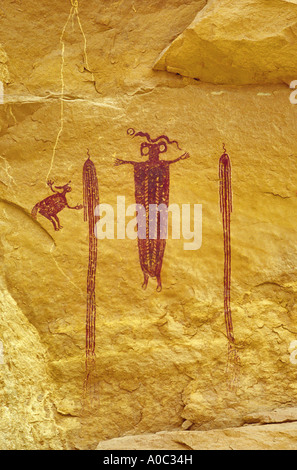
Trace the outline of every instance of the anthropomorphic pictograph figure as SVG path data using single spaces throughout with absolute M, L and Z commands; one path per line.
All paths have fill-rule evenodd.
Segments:
M 144 231 L 144 237 L 139 236 L 141 225 L 143 225 L 143 220 L 138 213 L 137 219 L 138 223 L 138 243 L 140 263 L 144 276 L 143 289 L 147 288 L 149 277 L 157 279 L 157 290 L 159 293 L 162 289 L 161 273 L 163 260 L 166 244 L 166 238 L 162 237 L 161 230 L 161 216 L 160 211 L 152 211 L 151 208 L 163 206 L 168 209 L 169 203 L 170 173 L 169 169 L 171 164 L 184 160 L 190 157 L 189 153 L 185 153 L 176 159 L 170 161 L 160 160 L 160 155 L 166 153 L 169 145 L 175 144 L 179 150 L 181 150 L 177 141 L 170 141 L 166 135 L 162 135 L 155 139 L 152 139 L 149 134 L 141 132 L 135 133 L 135 129 L 129 129 L 127 134 L 133 137 L 141 137 L 146 139 L 140 146 L 141 156 L 148 156 L 148 160 L 144 162 L 138 162 L 116 159 L 115 165 L 131 164 L 134 168 L 135 194 L 136 206 L 141 206 L 145 208 L 146 215 Z M 151 235 L 152 231 L 154 234 L 153 238 Z
M 73 190 L 70 185 L 71 181 L 63 186 L 54 186 L 54 181 L 48 181 L 48 185 L 54 194 L 48 197 L 35 205 L 31 213 L 33 218 L 36 219 L 38 213 L 48 219 L 53 225 L 55 231 L 59 231 L 63 228 L 60 223 L 59 219 L 57 215 L 59 213 L 66 208 L 76 210 L 81 210 L 83 207 L 83 205 L 79 205 L 72 207 L 68 204 L 66 195 Z

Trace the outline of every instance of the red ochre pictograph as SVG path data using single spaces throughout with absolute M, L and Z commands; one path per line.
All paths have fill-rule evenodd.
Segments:
M 162 289 L 161 271 L 166 244 L 166 239 L 162 238 L 161 227 L 161 215 L 160 211 L 151 211 L 149 207 L 163 205 L 168 209 L 169 201 L 170 179 L 170 165 L 179 161 L 184 160 L 190 157 L 189 153 L 185 153 L 175 160 L 170 161 L 160 160 L 160 155 L 166 153 L 168 149 L 168 145 L 174 145 L 181 150 L 177 141 L 171 141 L 166 135 L 162 135 L 153 140 L 148 133 L 138 132 L 137 134 L 134 129 L 128 129 L 127 134 L 133 137 L 140 137 L 145 139 L 140 148 L 141 156 L 148 156 L 148 160 L 144 162 L 138 162 L 116 159 L 115 165 L 131 164 L 134 168 L 135 196 L 136 206 L 141 206 L 145 208 L 146 215 L 145 222 L 138 212 L 137 218 L 138 226 L 138 235 L 141 231 L 146 235 L 143 237 L 138 237 L 138 244 L 140 264 L 144 276 L 143 289 L 147 288 L 149 277 L 157 279 L 157 290 L 159 293 Z M 154 233 L 154 237 L 150 237 L 151 233 Z
M 88 222 L 89 244 L 89 258 L 87 280 L 87 300 L 86 323 L 86 367 L 85 392 L 87 390 L 91 374 L 95 369 L 96 356 L 95 352 L 96 342 L 96 278 L 98 251 L 98 242 L 94 230 L 99 217 L 95 215 L 95 210 L 99 203 L 99 186 L 95 167 L 88 152 L 88 158 L 83 167 L 83 179 L 84 221 Z
M 225 144 L 224 147 L 224 152 L 219 161 L 220 201 L 220 210 L 222 215 L 224 242 L 224 312 L 228 343 L 228 360 L 227 373 L 229 377 L 229 385 L 231 389 L 237 389 L 240 370 L 240 360 L 235 343 L 234 331 L 233 327 L 231 307 L 231 214 L 233 210 L 231 171 L 231 163 L 230 158 L 226 151 Z
M 35 205 L 31 213 L 32 217 L 37 220 L 37 213 L 43 216 L 50 221 L 53 225 L 55 231 L 59 231 L 63 228 L 57 215 L 59 213 L 66 208 L 76 210 L 80 210 L 84 207 L 82 205 L 78 205 L 74 207 L 69 206 L 66 195 L 73 190 L 70 185 L 71 181 L 63 186 L 54 186 L 54 181 L 48 181 L 47 185 L 48 185 L 54 194 L 48 197 Z

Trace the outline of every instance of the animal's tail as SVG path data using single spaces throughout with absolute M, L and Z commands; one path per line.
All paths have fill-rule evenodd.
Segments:
M 39 208 L 39 204 L 36 204 L 32 210 L 31 214 L 34 219 L 38 218 L 37 217 L 37 215 Z

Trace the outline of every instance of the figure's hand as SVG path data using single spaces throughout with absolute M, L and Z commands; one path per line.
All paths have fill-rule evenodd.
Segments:
M 79 206 L 78 204 L 75 208 L 75 210 L 79 210 L 83 209 L 84 206 L 81 204 Z
M 187 152 L 181 156 L 181 160 L 186 160 L 186 159 L 190 158 L 190 154 Z
M 124 161 L 120 159 L 117 158 L 114 163 L 115 166 L 119 166 L 124 164 Z
M 48 179 L 47 184 L 50 188 L 51 187 L 53 186 L 54 182 L 55 181 L 49 180 Z

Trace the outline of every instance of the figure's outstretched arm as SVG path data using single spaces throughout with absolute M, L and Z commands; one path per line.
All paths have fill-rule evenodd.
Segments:
M 190 156 L 188 152 L 185 153 L 176 159 L 168 162 L 170 164 L 172 164 L 182 160 L 186 160 L 186 159 L 190 158 Z
M 132 165 L 136 164 L 136 162 L 123 160 L 117 158 L 115 161 L 114 165 L 117 166 L 123 165 L 126 164 L 132 164 Z

